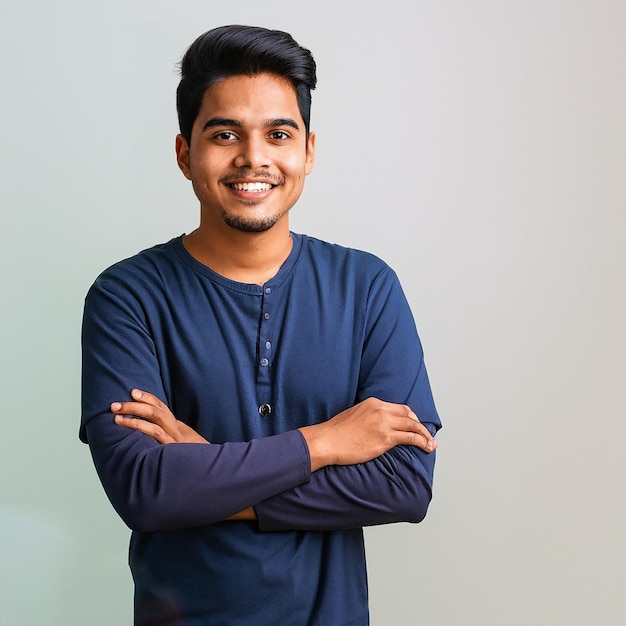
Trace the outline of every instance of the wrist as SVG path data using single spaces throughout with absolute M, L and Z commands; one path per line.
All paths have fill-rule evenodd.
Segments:
M 324 429 L 324 423 L 320 424 L 305 426 L 298 429 L 302 435 L 308 447 L 311 467 L 311 473 L 326 466 L 334 464 L 334 460 L 329 446 L 327 440 L 323 435 Z

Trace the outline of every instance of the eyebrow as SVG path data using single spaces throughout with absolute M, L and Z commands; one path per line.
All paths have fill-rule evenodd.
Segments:
M 290 118 L 276 118 L 278 119 L 269 120 L 266 124 L 267 127 L 274 127 L 287 126 L 292 128 L 296 130 L 301 130 L 296 122 L 296 121 Z
M 242 127 L 242 123 L 238 120 L 216 116 L 206 121 L 202 128 L 202 133 L 208 129 L 218 127 Z M 300 128 L 295 120 L 288 118 L 275 118 L 265 122 L 264 126 L 268 128 L 274 128 L 282 126 L 287 126 L 299 131 Z

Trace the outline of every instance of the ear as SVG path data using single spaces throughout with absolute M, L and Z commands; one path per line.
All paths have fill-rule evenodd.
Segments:
M 178 165 L 184 175 L 187 179 L 191 180 L 190 159 L 190 152 L 187 140 L 179 133 L 176 137 L 175 147 Z
M 305 172 L 306 175 L 310 174 L 313 168 L 314 163 L 315 159 L 315 150 L 316 136 L 314 132 L 310 132 L 306 144 L 306 149 Z

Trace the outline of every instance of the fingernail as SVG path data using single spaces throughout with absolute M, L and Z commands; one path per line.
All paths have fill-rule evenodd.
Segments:
M 117 402 L 115 402 L 111 404 L 111 411 L 115 412 L 120 410 L 121 408 L 121 403 Z
M 133 389 L 131 392 L 131 394 L 134 398 L 139 399 L 143 396 L 142 395 L 141 391 L 137 389 Z

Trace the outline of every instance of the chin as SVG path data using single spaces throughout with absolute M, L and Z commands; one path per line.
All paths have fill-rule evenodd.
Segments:
M 254 233 L 264 232 L 272 228 L 277 223 L 281 216 L 274 216 L 263 218 L 252 219 L 250 218 L 225 214 L 223 217 L 225 223 L 232 228 L 241 232 Z

